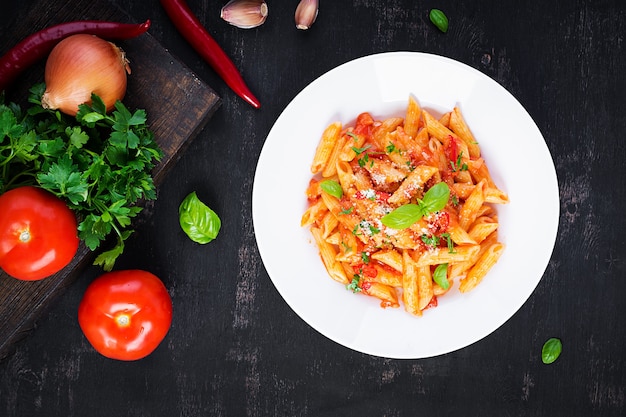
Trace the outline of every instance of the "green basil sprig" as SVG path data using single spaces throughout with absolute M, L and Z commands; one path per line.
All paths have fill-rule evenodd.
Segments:
M 446 33 L 448 29 L 449 22 L 447 17 L 441 10 L 437 9 L 432 9 L 429 14 L 429 17 L 431 21 L 438 29 L 444 33 Z
M 399 207 L 381 218 L 381 222 L 386 226 L 395 229 L 403 229 L 408 228 L 423 217 L 435 212 L 439 211 L 445 207 L 449 199 L 450 193 L 450 189 L 446 183 L 440 182 L 433 186 L 424 194 L 423 199 L 418 201 L 418 204 L 407 204 Z
M 221 227 L 221 221 L 218 215 L 198 198 L 196 192 L 192 192 L 183 200 L 179 207 L 179 219 L 181 228 L 188 236 L 193 241 L 202 244 L 208 243 L 216 238 Z
M 561 353 L 562 349 L 562 344 L 560 339 L 556 338 L 549 338 L 544 344 L 542 348 L 542 362 L 545 364 L 550 364 L 557 360 Z
M 323 180 L 320 184 L 321 189 L 328 194 L 335 197 L 339 199 L 343 196 L 343 191 L 341 186 L 337 181 L 331 180 Z

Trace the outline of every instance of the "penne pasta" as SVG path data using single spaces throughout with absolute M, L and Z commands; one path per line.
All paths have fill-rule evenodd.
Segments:
M 501 255 L 504 248 L 504 245 L 500 243 L 494 243 L 489 246 L 485 252 L 472 267 L 465 278 L 461 279 L 459 289 L 462 292 L 468 292 L 475 288 L 482 280 L 487 273 L 495 264 Z
M 425 165 L 422 165 L 415 168 L 413 172 L 410 173 L 398 188 L 391 196 L 389 199 L 389 203 L 399 205 L 404 204 L 411 200 L 415 195 L 423 189 L 425 183 L 437 172 L 437 168 Z
M 322 171 L 322 177 L 326 178 L 334 176 L 337 172 L 336 164 L 339 160 L 339 156 L 341 152 L 346 141 L 346 135 L 339 135 Z
M 381 250 L 376 252 L 371 255 L 371 258 L 389 266 L 399 272 L 403 272 L 403 262 L 402 255 L 398 251 L 391 249 L 387 250 Z
M 330 244 L 323 239 L 322 232 L 319 228 L 312 227 L 311 232 L 317 244 L 321 258 L 331 278 L 343 284 L 347 284 L 349 281 L 340 263 L 335 258 L 337 253 L 333 245 Z
M 413 138 L 416 136 L 420 126 L 421 108 L 417 100 L 410 95 L 408 102 L 405 118 L 404 126 L 404 130 L 406 134 Z
M 403 263 L 403 275 L 402 298 L 406 311 L 411 314 L 420 316 L 422 314 L 419 308 L 419 282 L 418 269 L 414 261 L 407 250 L 405 250 L 402 255 Z
M 484 202 L 484 189 L 486 182 L 485 180 L 481 180 L 481 182 L 474 187 L 473 191 L 466 200 L 461 209 L 459 215 L 459 222 L 461 227 L 466 230 L 472 224 L 479 214 Z
M 470 130 L 463 117 L 459 108 L 460 107 L 455 107 L 451 113 L 450 118 L 449 127 L 465 144 L 468 150 L 468 155 L 472 158 L 480 158 L 480 148 L 474 136 Z
M 329 276 L 353 292 L 376 298 L 382 307 L 396 308 L 402 305 L 405 311 L 416 317 L 422 316 L 426 310 L 437 306 L 437 298 L 446 295 L 456 283 L 461 294 L 471 291 L 482 281 L 502 254 L 504 247 L 498 240 L 498 218 L 495 205 L 509 203 L 509 196 L 496 185 L 482 156 L 477 143 L 458 106 L 437 119 L 410 96 L 404 118 L 394 117 L 375 121 L 368 112 L 359 114 L 354 124 L 344 128 L 340 122 L 331 123 L 322 134 L 311 167 L 313 176 L 305 192 L 309 204 L 301 218 L 301 227 L 309 227 Z M 335 180 L 341 190 L 322 189 L 321 180 Z
M 328 126 L 323 133 L 320 142 L 317 147 L 311 167 L 311 173 L 316 174 L 322 172 L 334 148 L 340 134 L 342 126 L 340 122 L 335 122 Z

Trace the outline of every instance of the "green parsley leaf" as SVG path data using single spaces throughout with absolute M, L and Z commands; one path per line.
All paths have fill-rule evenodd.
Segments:
M 82 130 L 80 126 L 69 127 L 69 125 L 65 131 L 70 140 L 71 144 L 77 148 L 81 148 L 89 141 L 89 136 Z
M 448 252 L 452 254 L 452 253 L 456 253 L 456 251 L 454 247 L 454 243 L 453 242 L 450 234 L 448 233 L 442 233 L 440 237 L 445 239 L 447 244 Z
M 49 169 L 45 172 L 42 172 L 36 177 L 42 187 L 62 198 L 68 199 L 72 204 L 77 205 L 82 202 L 86 201 L 88 193 L 88 185 L 82 176 L 80 172 L 77 172 L 77 167 L 73 162 L 69 155 L 65 154 L 54 163 L 50 165 Z
M 428 246 L 433 247 L 434 247 L 438 246 L 440 242 L 440 238 L 436 236 L 431 236 L 424 234 L 423 233 L 420 237 L 421 241 Z
M 346 288 L 354 293 L 362 292 L 360 287 L 359 284 L 361 277 L 357 274 L 356 273 L 350 283 L 346 285 Z
M 369 264 L 370 260 L 370 257 L 368 253 L 364 251 L 362 252 L 361 253 L 361 259 L 365 264 Z
M 370 147 L 371 149 L 371 145 L 366 145 L 365 147 L 359 148 L 355 147 L 351 147 L 351 148 L 357 155 L 357 156 L 363 153 L 369 149 Z

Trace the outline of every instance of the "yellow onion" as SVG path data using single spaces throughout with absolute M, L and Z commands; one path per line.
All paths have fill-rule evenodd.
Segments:
M 67 37 L 56 45 L 48 57 L 45 68 L 45 78 L 46 90 L 42 97 L 42 107 L 50 109 L 57 109 L 64 113 L 74 116 L 78 111 L 78 105 L 85 103 L 91 103 L 91 96 L 93 92 L 102 99 L 108 111 L 112 110 L 116 101 L 122 99 L 126 93 L 127 81 L 127 73 L 130 74 L 130 68 L 124 52 L 114 44 L 93 35 L 78 34 Z

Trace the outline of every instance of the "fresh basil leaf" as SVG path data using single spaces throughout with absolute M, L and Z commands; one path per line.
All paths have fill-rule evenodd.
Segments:
M 433 274 L 433 279 L 441 288 L 445 290 L 449 288 L 450 284 L 447 278 L 447 274 L 448 264 L 444 263 L 437 266 Z
M 450 194 L 450 190 L 448 186 L 445 182 L 439 182 L 432 187 L 425 193 L 421 202 L 420 203 L 424 216 L 425 215 L 439 211 L 445 207 L 449 199 Z
M 323 180 L 320 184 L 321 189 L 328 194 L 333 196 L 339 199 L 343 196 L 343 191 L 341 186 L 337 181 L 331 180 Z
M 200 244 L 205 244 L 210 242 L 216 238 L 219 232 L 221 225 L 221 221 L 218 215 L 198 198 L 196 192 L 192 192 L 183 200 L 179 207 L 179 219 L 181 228 L 188 236 L 191 240 Z
M 447 16 L 439 9 L 432 9 L 429 14 L 429 17 L 431 21 L 441 32 L 446 33 L 448 29 L 449 24 Z
M 397 208 L 384 216 L 381 219 L 382 224 L 393 229 L 406 229 L 423 217 L 423 213 L 419 205 L 413 204 L 407 204 Z
M 560 339 L 556 338 L 549 338 L 544 344 L 542 348 L 542 362 L 545 364 L 550 364 L 557 360 L 561 353 L 562 349 L 562 344 Z

